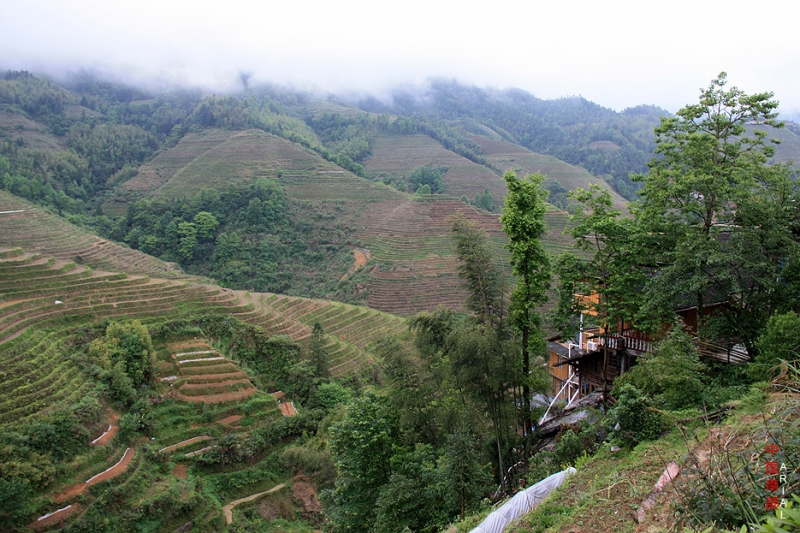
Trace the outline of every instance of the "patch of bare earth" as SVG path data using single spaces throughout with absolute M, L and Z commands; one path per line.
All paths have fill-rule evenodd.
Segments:
M 243 417 L 240 415 L 232 415 L 219 420 L 218 421 L 219 424 L 227 425 L 231 425 L 238 421 Z
M 176 478 L 185 480 L 188 479 L 188 465 L 179 463 L 180 464 L 176 464 L 173 470 L 173 476 Z
M 322 512 L 322 507 L 315 489 L 302 475 L 298 475 L 293 479 L 292 490 L 293 497 L 299 502 L 302 508 L 304 518 L 314 518 Z

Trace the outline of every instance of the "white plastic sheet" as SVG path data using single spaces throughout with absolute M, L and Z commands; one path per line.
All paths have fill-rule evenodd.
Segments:
M 548 477 L 518 493 L 502 506 L 493 512 L 479 525 L 469 533 L 500 533 L 514 520 L 520 516 L 527 513 L 545 499 L 548 494 L 563 483 L 567 476 L 577 472 L 572 467 Z

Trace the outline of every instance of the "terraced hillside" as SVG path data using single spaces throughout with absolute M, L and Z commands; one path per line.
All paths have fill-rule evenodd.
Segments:
M 170 388 L 170 395 L 179 400 L 191 402 L 214 403 L 237 401 L 250 397 L 257 392 L 246 373 L 240 370 L 235 362 L 225 357 L 218 351 L 203 341 L 191 341 L 179 343 L 168 344 L 172 361 L 162 361 L 159 367 L 159 372 L 169 374 L 158 378 L 160 382 L 168 384 Z
M 358 234 L 371 254 L 371 258 L 378 263 L 369 282 L 369 306 L 394 314 L 409 315 L 442 305 L 462 310 L 466 294 L 460 287 L 450 234 L 451 216 L 457 212 L 476 223 L 487 232 L 498 263 L 507 267 L 509 255 L 503 246 L 508 242 L 499 221 L 499 215 L 488 213 L 458 201 L 432 199 L 402 203 L 384 202 L 371 205 L 361 219 L 362 227 Z M 545 248 L 556 256 L 570 247 L 570 238 L 562 234 L 568 219 L 567 212 L 552 211 L 545 214 L 549 230 L 545 240 Z M 507 277 L 511 281 L 510 269 L 506 268 Z
M 161 342 L 155 344 L 160 379 L 157 388 L 165 400 L 155 403 L 149 415 L 149 438 L 127 443 L 116 437 L 119 429 L 117 412 L 106 410 L 105 417 L 89 432 L 93 436 L 102 430 L 101 435 L 91 441 L 85 451 L 60 468 L 48 490 L 33 499 L 32 506 L 36 511 L 29 527 L 35 530 L 54 529 L 77 522 L 103 521 L 102 529 L 109 527 L 103 508 L 106 504 L 100 495 L 116 489 L 120 496 L 116 504 L 131 509 L 157 505 L 161 511 L 144 516 L 154 530 L 171 531 L 190 523 L 200 531 L 218 531 L 224 527 L 225 514 L 216 499 L 232 499 L 263 490 L 263 484 L 274 484 L 282 473 L 279 468 L 267 468 L 276 461 L 264 446 L 256 450 L 248 437 L 253 434 L 269 435 L 281 415 L 276 400 L 270 395 L 255 389 L 247 377 L 233 362 L 221 356 L 203 339 L 169 343 Z M 256 456 L 220 473 L 203 468 L 203 464 L 217 464 L 235 450 L 249 446 Z M 179 381 L 163 376 L 179 365 Z M 214 489 L 212 495 L 193 479 L 201 479 Z M 244 383 L 236 391 L 229 390 L 237 381 Z M 142 519 L 134 513 L 124 520 Z M 233 477 L 241 478 L 234 484 L 225 481 Z M 196 361 L 205 355 L 206 365 Z M 101 484 L 101 490 L 91 488 Z
M 321 322 L 329 335 L 332 373 L 338 376 L 351 375 L 373 361 L 369 349 L 373 342 L 385 336 L 405 332 L 403 319 L 366 308 L 323 301 L 258 294 L 244 294 L 187 279 L 169 280 L 95 270 L 73 263 L 24 252 L 20 249 L 1 249 L 0 254 L 0 356 L 5 379 L 0 390 L 0 424 L 25 418 L 58 401 L 80 398 L 85 382 L 77 366 L 62 358 L 59 344 L 68 341 L 59 331 L 66 324 L 89 323 L 105 318 L 137 318 L 147 324 L 202 313 L 226 313 L 263 328 L 269 335 L 284 335 L 301 342 L 309 337 L 314 322 Z M 13 392 L 13 396 L 2 397 L 2 393 Z
M 489 189 L 498 205 L 506 195 L 507 190 L 502 178 L 489 169 L 444 148 L 439 142 L 427 135 L 420 133 L 408 135 L 381 133 L 374 140 L 372 147 L 373 156 L 364 163 L 365 169 L 370 177 L 383 176 L 409 176 L 418 168 L 426 165 L 447 166 L 448 170 L 443 177 L 445 185 L 445 194 L 457 197 L 465 195 L 472 199 L 476 193 L 483 193 L 485 188 Z
M 627 201 L 615 191 L 611 187 L 605 180 L 593 176 L 587 171 L 564 162 L 554 157 L 535 153 L 521 146 L 503 141 L 490 139 L 486 137 L 470 134 L 468 138 L 482 148 L 484 156 L 495 166 L 507 170 L 515 170 L 518 176 L 539 172 L 557 181 L 568 190 L 573 190 L 577 188 L 588 188 L 590 183 L 599 185 L 610 193 L 615 207 L 627 213 Z
M 775 148 L 775 154 L 774 161 L 778 163 L 784 163 L 793 162 L 796 169 L 800 163 L 800 136 L 799 136 L 787 128 L 778 129 L 763 125 L 747 125 L 746 127 L 748 136 L 753 136 L 753 131 L 757 129 L 767 131 L 767 139 L 776 139 L 781 142 L 776 145 L 769 143 L 766 144 Z
M 71 261 L 94 268 L 133 274 L 153 275 L 161 277 L 179 277 L 183 275 L 177 265 L 164 262 L 141 252 L 110 242 L 67 222 L 62 218 L 47 212 L 43 209 L 7 192 L 0 190 L 0 247 L 11 248 L 20 247 L 31 253 L 40 252 L 58 260 Z
M 120 188 L 129 198 L 158 196 L 170 198 L 191 197 L 198 193 L 201 188 L 208 187 L 224 191 L 231 186 L 247 186 L 260 177 L 280 179 L 286 187 L 289 198 L 311 201 L 334 200 L 366 202 L 389 198 L 404 198 L 403 194 L 391 188 L 358 177 L 296 143 L 259 130 L 234 131 L 224 130 L 207 130 L 185 136 L 175 147 L 163 152 L 144 165 L 137 176 L 122 184 Z M 118 200 L 113 206 L 107 202 L 104 207 L 118 212 L 124 204 Z

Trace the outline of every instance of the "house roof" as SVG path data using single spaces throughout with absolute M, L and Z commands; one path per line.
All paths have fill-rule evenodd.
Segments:
M 554 366 L 560 366 L 567 362 L 576 360 L 585 355 L 586 355 L 586 352 L 574 345 L 571 350 L 559 342 L 547 342 L 547 349 L 557 354 L 562 357 L 566 357 L 568 359 L 559 363 Z

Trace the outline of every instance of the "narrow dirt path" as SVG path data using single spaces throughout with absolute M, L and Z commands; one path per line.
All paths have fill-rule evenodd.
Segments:
M 225 425 L 231 425 L 236 422 L 243 418 L 242 417 L 241 415 L 234 415 L 218 420 L 217 423 Z
M 264 492 L 254 494 L 241 499 L 235 500 L 223 507 L 223 512 L 225 516 L 227 524 L 231 524 L 233 520 L 232 509 L 240 504 L 254 500 L 262 496 L 279 490 L 285 487 L 285 483 L 282 483 L 269 490 Z
M 119 420 L 119 415 L 114 411 L 109 418 L 109 426 L 107 430 L 97 438 L 91 441 L 90 445 L 95 446 L 102 446 L 108 444 L 112 440 L 119 430 L 119 426 L 115 424 Z
M 283 415 L 289 417 L 297 415 L 297 412 L 292 402 L 287 402 L 285 401 L 280 403 L 280 409 Z
M 28 525 L 29 528 L 34 529 L 41 529 L 51 524 L 59 522 L 67 518 L 79 510 L 80 508 L 78 504 L 71 504 L 71 505 L 45 515 Z
M 135 450 L 132 448 L 127 448 L 123 456 L 118 463 L 106 470 L 96 475 L 84 482 L 69 487 L 63 492 L 54 496 L 54 501 L 60 503 L 76 497 L 86 491 L 88 487 L 117 476 L 124 472 L 127 468 L 135 455 Z
M 166 447 L 159 450 L 159 453 L 171 452 L 181 447 L 187 446 L 194 443 L 204 441 L 211 440 L 211 436 L 197 436 Z

